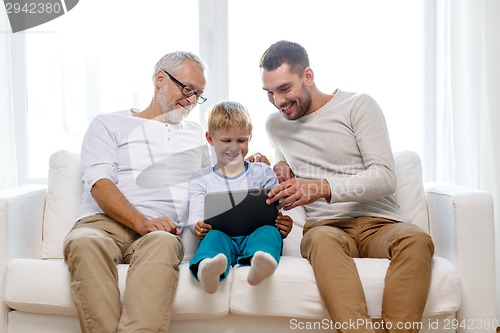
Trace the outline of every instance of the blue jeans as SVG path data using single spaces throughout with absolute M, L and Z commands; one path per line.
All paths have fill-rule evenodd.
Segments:
M 221 252 L 225 255 L 228 261 L 225 272 L 221 276 L 221 280 L 226 277 L 231 266 L 238 264 L 243 265 L 250 265 L 250 260 L 257 251 L 261 251 L 266 252 L 273 256 L 278 264 L 281 255 L 283 242 L 282 236 L 276 227 L 272 226 L 262 226 L 247 236 L 230 237 L 222 232 L 215 230 L 209 231 L 201 242 L 193 258 L 191 259 L 189 267 L 192 274 L 197 280 L 198 265 L 203 259 L 212 258 Z

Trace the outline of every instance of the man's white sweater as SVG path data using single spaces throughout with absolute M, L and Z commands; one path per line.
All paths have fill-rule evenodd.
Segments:
M 307 221 L 315 221 L 325 219 L 341 219 L 364 216 L 382 217 L 398 221 L 404 221 L 394 194 L 396 186 L 396 179 L 393 155 L 383 113 L 374 99 L 367 95 L 345 92 L 339 90 L 329 102 L 314 112 L 295 120 L 288 120 L 279 112 L 271 113 L 266 124 L 266 129 L 276 152 L 276 159 L 286 161 L 290 166 L 297 177 L 307 179 L 325 179 L 329 182 L 332 194 L 330 203 L 322 199 L 306 206 Z

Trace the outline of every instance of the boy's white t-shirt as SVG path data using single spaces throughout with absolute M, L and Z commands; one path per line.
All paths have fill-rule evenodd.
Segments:
M 230 191 L 249 189 L 273 188 L 279 183 L 276 175 L 272 169 L 266 164 L 258 162 L 251 163 L 245 162 L 245 170 L 237 176 L 231 177 L 227 177 L 216 171 L 214 167 L 206 168 L 199 172 L 194 174 L 189 186 L 189 214 L 188 225 L 192 232 L 197 222 L 204 219 L 204 205 L 205 195 L 208 193 L 232 190 Z

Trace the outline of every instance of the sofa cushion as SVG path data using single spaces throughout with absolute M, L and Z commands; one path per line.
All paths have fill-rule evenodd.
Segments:
M 429 233 L 429 226 L 424 188 L 423 183 L 421 163 L 419 156 L 415 152 L 407 151 L 394 152 L 394 157 L 396 170 L 397 184 L 395 195 L 400 206 L 401 210 L 408 221 L 419 226 Z
M 51 156 L 49 164 L 49 175 L 45 217 L 43 228 L 42 259 L 63 258 L 63 240 L 75 222 L 76 215 L 81 201 L 83 188 L 81 178 L 80 154 L 76 152 L 58 151 Z M 408 151 L 394 152 L 398 185 L 395 194 L 403 212 L 409 221 L 420 226 L 425 230 L 429 231 L 420 160 L 416 153 Z M 288 212 L 294 216 L 294 222 L 298 230 L 289 238 L 294 238 L 294 242 L 288 241 L 285 245 L 284 253 L 300 256 L 297 245 L 301 234 L 300 230 L 304 222 L 303 213 Z M 187 234 L 182 236 L 187 238 L 185 260 L 189 260 L 192 256 L 197 245 Z
M 231 287 L 231 296 L 230 309 L 232 313 L 245 315 L 266 316 L 285 316 L 293 318 L 301 318 L 318 319 L 329 318 L 319 293 L 311 266 L 306 259 L 293 257 L 282 257 L 279 266 L 272 276 L 256 287 L 249 285 L 246 280 L 250 267 L 237 267 L 234 271 L 233 283 Z M 432 277 L 429 295 L 424 312 L 425 317 L 439 316 L 454 313 L 459 309 L 461 303 L 459 279 L 451 263 L 441 257 L 434 257 L 432 265 Z M 365 293 L 369 315 L 375 318 L 381 318 L 381 308 L 385 274 L 389 264 L 389 259 L 366 259 L 354 258 Z
M 220 285 L 217 293 L 210 295 L 204 292 L 199 283 L 191 276 L 187 263 L 181 263 L 179 284 L 174 302 L 173 320 L 221 318 L 227 315 L 230 311 L 235 314 L 257 316 L 278 316 L 315 319 L 329 318 L 318 291 L 311 266 L 306 259 L 287 256 L 283 256 L 274 275 L 256 287 L 247 284 L 248 267 L 235 267 Z M 13 309 L 26 312 L 58 315 L 77 316 L 71 297 L 67 265 L 61 260 L 14 259 L 9 262 L 5 284 L 4 303 Z M 432 277 L 429 295 L 424 313 L 425 318 L 455 313 L 461 304 L 459 280 L 451 263 L 441 257 L 434 257 L 432 267 Z M 385 274 L 390 261 L 383 259 L 364 259 L 354 258 L 364 288 L 368 311 L 372 317 L 380 318 Z M 118 265 L 120 291 L 123 296 L 125 288 L 125 282 L 128 265 Z
M 64 151 L 59 151 L 51 155 L 49 163 L 48 188 L 43 228 L 42 247 L 42 258 L 63 258 L 63 241 L 67 234 L 71 229 L 75 222 L 76 217 L 82 198 L 83 187 L 81 179 L 81 174 L 80 157 L 79 153 Z
M 9 263 L 5 279 L 4 303 L 15 310 L 36 313 L 73 316 L 77 315 L 71 296 L 70 287 L 70 277 L 67 265 L 61 260 L 12 259 Z M 188 319 L 204 319 L 222 317 L 229 313 L 229 285 L 232 278 L 232 273 L 220 284 L 218 292 L 212 295 L 205 293 L 201 286 L 191 275 L 187 263 L 181 263 L 179 282 L 173 308 L 173 320 Z M 122 298 L 125 290 L 125 284 L 128 265 L 118 265 L 119 285 Z

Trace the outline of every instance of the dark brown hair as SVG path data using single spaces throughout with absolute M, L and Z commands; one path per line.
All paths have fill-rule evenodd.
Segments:
M 271 45 L 263 54 L 260 61 L 260 68 L 267 70 L 274 70 L 276 69 L 285 63 L 289 65 L 291 71 L 300 75 L 301 75 L 306 67 L 309 67 L 309 58 L 307 52 L 304 47 L 297 43 L 289 41 L 283 40 Z

